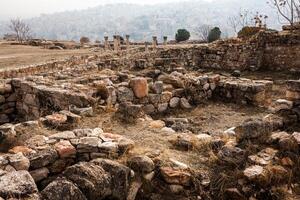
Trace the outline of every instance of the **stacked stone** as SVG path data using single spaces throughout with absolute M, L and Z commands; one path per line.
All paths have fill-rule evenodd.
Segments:
M 223 78 L 219 83 L 215 92 L 214 95 L 217 98 L 231 102 L 242 104 L 247 104 L 259 106 L 265 106 L 270 104 L 271 98 L 270 94 L 271 94 L 273 81 L 269 81 L 244 79 Z
M 300 80 L 291 80 L 287 81 L 287 86 L 286 97 L 288 100 L 295 101 L 300 101 Z
M 117 88 L 117 102 L 121 103 L 130 102 L 132 105 L 127 104 L 126 111 L 127 111 L 126 116 L 137 115 L 136 112 L 129 113 L 131 109 L 133 111 L 139 108 L 135 105 L 140 105 L 139 107 L 147 114 L 164 113 L 171 109 L 179 108 L 188 109 L 193 107 L 189 104 L 193 102 L 200 103 L 212 97 L 212 94 L 216 87 L 220 78 L 218 75 L 191 77 L 185 76 L 177 72 L 169 75 L 160 75 L 156 81 L 151 81 L 153 80 L 140 77 L 131 79 L 129 83 L 120 84 L 121 86 Z
M 134 147 L 134 142 L 122 136 L 103 132 L 101 128 L 94 129 L 76 129 L 72 131 L 59 132 L 48 137 L 40 135 L 35 136 L 25 141 L 25 146 L 16 146 L 10 149 L 7 154 L 0 155 L 0 172 L 6 173 L 12 171 L 18 171 L 22 170 L 29 171 L 35 182 L 40 182 L 53 175 L 58 174 L 65 170 L 69 166 L 77 162 L 88 161 L 98 158 L 117 158 L 129 150 Z
M 84 200 L 89 199 L 93 200 L 107 198 L 119 199 L 125 200 L 129 191 L 130 177 L 131 170 L 127 167 L 114 161 L 103 159 L 96 159 L 90 162 L 82 162 L 68 167 L 58 176 L 54 176 L 39 182 L 36 185 L 34 178 L 42 178 L 46 176 L 47 172 L 47 168 L 36 170 L 30 172 L 23 170 L 2 172 L 0 175 L 0 198 L 3 199 L 50 199 L 48 200 L 71 199 Z
M 94 99 L 81 92 L 76 92 L 59 87 L 53 87 L 53 82 L 39 77 L 32 77 L 32 80 L 17 79 L 13 79 L 11 84 L 12 84 L 15 90 L 15 94 L 17 95 L 16 104 L 16 108 L 18 112 L 19 116 L 18 117 L 22 120 L 34 120 L 48 113 L 52 113 L 53 111 L 60 110 L 69 109 L 69 106 L 73 105 L 81 108 L 84 107 L 89 107 L 95 103 Z
M 284 189 L 290 184 L 298 182 L 299 178 L 299 174 L 297 171 L 297 163 L 299 159 L 300 141 L 300 133 L 296 132 L 289 133 L 280 131 L 284 126 L 285 118 L 271 114 L 264 117 L 263 119 L 247 120 L 242 124 L 234 129 L 234 135 L 237 139 L 236 142 L 226 142 L 222 148 L 221 146 L 217 153 L 218 159 L 218 164 L 222 164 L 223 169 L 225 173 L 232 174 L 230 171 L 234 168 L 239 170 L 235 172 L 236 177 L 240 172 L 244 176 L 235 182 L 228 183 L 233 187 L 225 190 L 225 196 L 230 199 L 239 196 L 240 199 L 244 199 L 248 197 L 272 195 L 268 193 L 282 188 L 283 195 L 290 195 L 288 191 Z M 259 186 L 260 190 L 259 191 L 254 188 Z M 218 166 L 216 166 L 216 170 L 218 170 Z
M 5 81 L 1 83 L 0 84 L 0 125 L 2 124 L 11 122 L 15 120 L 16 116 L 16 95 L 10 82 Z

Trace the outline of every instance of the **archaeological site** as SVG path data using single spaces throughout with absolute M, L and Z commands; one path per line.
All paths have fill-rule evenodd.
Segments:
M 300 23 L 293 27 L 285 26 L 279 31 L 262 29 L 251 37 L 222 39 L 209 43 L 196 44 L 192 43 L 172 43 L 166 36 L 161 43 L 153 36 L 153 42 L 132 42 L 130 34 L 123 38 L 118 35 L 111 37 L 105 37 L 97 49 L 83 55 L 75 55 L 38 64 L 30 64 L 20 67 L 0 68 L 0 200 L 184 200 L 300 200 Z M 35 46 L 44 46 L 35 40 Z M 51 47 L 61 51 L 57 44 Z

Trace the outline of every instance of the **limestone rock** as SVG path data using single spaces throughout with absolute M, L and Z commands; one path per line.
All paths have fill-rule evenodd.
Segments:
M 151 86 L 151 91 L 153 91 L 153 93 L 157 94 L 161 94 L 163 91 L 163 87 L 164 85 L 162 81 L 158 81 L 154 82 Z
M 24 171 L 20 170 L 22 171 L 17 171 L 9 173 L 7 173 L 2 176 L 0 176 L 0 196 L 5 198 L 9 198 L 13 197 L 18 198 L 26 196 L 24 195 L 28 195 L 38 192 L 37 187 L 33 179 L 29 173 L 28 171 Z
M 60 139 L 64 140 L 68 140 L 73 139 L 76 137 L 74 133 L 75 132 L 69 131 L 63 131 L 65 132 L 60 132 L 49 136 L 49 140 L 50 139 L 62 140 Z
M 169 104 L 171 108 L 175 108 L 179 106 L 180 102 L 180 98 L 178 97 L 174 97 L 170 100 Z
M 83 137 L 81 138 L 80 138 L 77 146 L 77 150 L 79 153 L 94 152 L 98 152 L 98 145 L 102 142 L 100 138 L 96 137 Z
M 58 153 L 61 158 L 75 157 L 76 155 L 76 150 L 74 146 L 72 146 L 72 144 L 70 142 L 66 140 L 63 140 L 59 142 L 54 145 L 55 147 L 55 149 Z
M 63 178 L 58 178 L 49 184 L 41 193 L 43 199 L 48 200 L 87 200 L 87 199 L 77 186 L 71 182 Z
M 226 164 L 233 165 L 237 165 L 244 164 L 246 159 L 247 155 L 245 151 L 237 147 L 228 146 L 224 146 L 218 153 L 217 156 L 221 162 L 225 163 Z
M 38 182 L 42 180 L 47 178 L 49 173 L 49 172 L 48 168 L 44 167 L 43 168 L 35 169 L 37 170 L 30 171 L 30 173 L 35 182 Z
M 189 109 L 192 108 L 192 107 L 186 98 L 181 98 L 180 100 L 180 104 L 181 108 L 185 109 Z
M 191 177 L 192 177 L 190 173 L 186 171 L 174 169 L 169 167 L 162 167 L 161 169 L 160 167 L 160 172 L 163 178 L 167 183 L 172 184 L 187 186 L 189 186 L 191 183 Z
M 120 102 L 132 102 L 134 99 L 134 95 L 133 91 L 129 88 L 125 87 L 119 87 L 117 93 L 119 103 Z
M 78 188 L 82 191 L 87 198 L 87 199 L 94 200 L 104 199 L 111 194 L 111 188 L 110 190 L 111 180 L 111 176 L 107 173 L 105 171 L 102 167 L 93 163 L 86 163 L 82 162 L 82 163 L 77 164 L 67 168 L 63 173 L 64 176 L 69 180 L 76 184 Z
M 29 159 L 24 156 L 23 153 L 20 152 L 20 153 L 9 155 L 9 159 L 10 165 L 12 165 L 17 171 L 20 170 L 28 170 L 30 166 L 30 162 Z
M 267 184 L 269 181 L 269 176 L 268 171 L 261 166 L 257 165 L 253 165 L 245 169 L 243 173 L 246 178 L 251 181 L 253 181 L 262 185 Z
M 37 151 L 34 153 L 29 154 L 27 157 L 30 161 L 30 167 L 33 169 L 37 169 L 48 165 L 49 164 L 53 163 L 58 157 L 57 153 L 54 149 L 50 148 L 46 148 L 46 149 L 38 151 Z
M 145 174 L 145 173 L 149 173 L 154 170 L 155 166 L 154 163 L 149 157 L 145 156 L 136 156 L 129 158 L 127 162 L 128 166 L 136 172 L 139 172 Z
M 100 166 L 107 172 L 111 175 L 111 183 L 112 197 L 114 197 L 121 200 L 125 200 L 129 189 L 130 179 L 131 169 L 115 161 L 104 159 L 96 159 L 90 162 Z
M 137 98 L 142 98 L 147 96 L 148 94 L 148 86 L 147 79 L 139 77 L 131 79 L 129 84 L 132 89 L 134 93 Z

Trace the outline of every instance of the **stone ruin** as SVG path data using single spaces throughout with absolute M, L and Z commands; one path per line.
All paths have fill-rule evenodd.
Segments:
M 266 79 L 252 79 L 241 76 L 245 70 L 254 73 L 283 73 L 279 70 L 294 72 L 300 71 L 300 35 L 293 33 L 260 32 L 257 36 L 245 41 L 221 41 L 207 45 L 181 45 L 169 46 L 165 37 L 163 45 L 157 44 L 157 38 L 153 36 L 153 44 L 149 47 L 133 45 L 126 36 L 125 47 L 121 44 L 119 36 L 114 36 L 113 49 L 106 36 L 104 46 L 105 52 L 97 55 L 77 57 L 36 66 L 25 67 L 1 72 L 0 98 L 0 199 L 79 199 L 124 199 L 128 200 L 141 199 L 274 199 L 298 199 L 300 194 L 300 167 L 299 163 L 300 141 L 300 80 L 287 80 L 278 84 L 271 76 Z M 241 108 L 245 107 L 261 112 L 260 117 L 250 118 L 220 132 L 206 132 L 196 129 L 196 123 L 187 118 L 176 117 L 178 113 L 188 115 L 200 106 L 204 109 L 215 102 Z M 194 159 L 189 163 L 184 163 L 180 158 L 181 154 Z M 167 137 L 168 144 L 159 149 L 159 141 Z M 145 152 L 149 142 L 153 146 L 149 151 Z M 232 76 L 227 70 L 235 70 Z M 276 87 L 281 87 L 281 92 L 276 91 Z M 202 167 L 197 167 L 197 163 L 203 163 Z M 155 143 L 153 137 L 159 137 Z M 150 135 L 142 135 L 145 131 Z

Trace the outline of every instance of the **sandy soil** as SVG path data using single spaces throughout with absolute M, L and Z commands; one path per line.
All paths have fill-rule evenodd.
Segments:
M 93 54 L 87 49 L 65 50 L 55 50 L 43 49 L 42 47 L 38 47 L 21 45 L 12 45 L 6 42 L 2 41 L 0 41 L 0 70 L 10 68 L 23 66 L 42 63 L 56 59 L 59 60 L 72 56 L 80 55 Z

